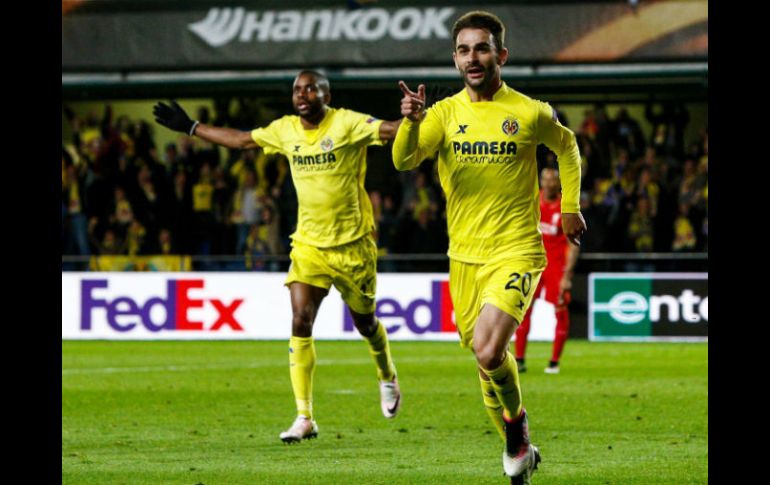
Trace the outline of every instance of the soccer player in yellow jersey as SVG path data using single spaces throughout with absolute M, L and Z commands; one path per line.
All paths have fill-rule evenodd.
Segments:
M 376 265 L 377 249 L 373 237 L 374 223 L 372 207 L 364 185 L 366 169 L 366 147 L 394 139 L 400 121 L 390 122 L 345 109 L 329 107 L 331 98 L 329 80 L 316 71 L 301 71 L 293 83 L 292 102 L 297 115 L 285 116 L 250 132 L 212 126 L 194 121 L 174 102 L 169 106 L 159 102 L 154 109 L 157 122 L 171 129 L 199 137 L 227 147 L 244 149 L 262 147 L 267 154 L 279 152 L 288 157 L 298 199 L 298 224 L 292 239 L 291 264 L 285 284 L 289 287 L 293 318 L 289 352 L 290 374 L 298 415 L 291 427 L 279 435 L 283 442 L 294 442 L 317 436 L 318 428 L 313 415 L 312 387 L 316 358 L 312 327 L 320 305 L 332 284 L 339 290 L 352 315 L 356 327 L 367 342 L 377 368 L 382 413 L 388 418 L 394 417 L 401 406 L 401 394 L 385 328 L 375 316 Z
M 538 449 L 530 443 L 526 412 L 523 407 L 516 363 L 507 346 L 531 302 L 546 262 L 542 238 L 538 226 L 540 219 L 536 148 L 542 142 L 557 154 L 563 184 L 562 207 L 564 232 L 573 244 L 579 244 L 579 238 L 586 229 L 579 207 L 580 158 L 574 134 L 559 123 L 553 108 L 512 89 L 501 80 L 501 66 L 506 62 L 508 51 L 504 46 L 504 25 L 493 13 L 474 11 L 459 17 L 453 28 L 453 58 L 465 84 L 462 91 L 425 109 L 425 85 L 420 85 L 414 93 L 402 82 L 398 83 L 404 94 L 401 103 L 402 120 L 392 149 L 394 164 L 398 170 L 411 170 L 438 151 L 439 177 L 447 199 L 450 269 L 450 289 L 462 346 L 471 348 L 477 361 L 484 405 L 505 443 L 503 466 L 512 483 L 530 483 L 530 477 L 540 459 Z

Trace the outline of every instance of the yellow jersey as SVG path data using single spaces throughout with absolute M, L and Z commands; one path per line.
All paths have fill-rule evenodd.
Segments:
M 383 145 L 378 132 L 382 121 L 368 115 L 345 109 L 328 108 L 324 117 L 316 129 L 308 130 L 304 129 L 298 116 L 288 115 L 274 121 L 264 128 L 257 128 L 251 132 L 252 139 L 263 148 L 266 154 L 281 153 L 288 158 L 298 200 L 298 216 L 297 229 L 291 237 L 306 244 L 324 248 L 342 245 L 360 238 L 374 230 L 374 223 L 372 206 L 364 186 L 366 170 L 366 147 L 370 145 Z
M 490 101 L 473 102 L 465 89 L 453 96 L 439 101 L 426 111 L 425 118 L 418 125 L 405 118 L 400 125 L 392 150 L 394 164 L 398 170 L 410 170 L 437 152 L 439 178 L 446 195 L 450 258 L 469 263 L 483 263 L 497 255 L 545 255 L 540 231 L 539 189 L 536 156 L 537 145 L 542 142 L 557 154 L 563 186 L 561 208 L 563 213 L 579 213 L 580 155 L 573 132 L 559 123 L 554 110 L 547 104 L 524 95 L 503 84 Z

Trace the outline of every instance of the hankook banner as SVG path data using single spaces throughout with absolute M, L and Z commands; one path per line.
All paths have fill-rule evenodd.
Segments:
M 355 9 L 323 4 L 316 7 L 292 8 L 292 2 L 285 2 L 285 8 L 275 8 L 276 2 L 214 2 L 207 8 L 204 2 L 189 3 L 171 2 L 164 8 L 142 8 L 142 3 L 126 9 L 125 2 L 110 2 L 117 6 L 112 9 L 103 1 L 95 8 L 87 2 L 67 1 L 63 5 L 62 32 L 62 68 L 64 72 L 136 70 L 295 68 L 302 66 L 452 66 L 452 25 L 458 17 L 471 10 L 488 10 L 499 16 L 506 26 L 505 44 L 509 47 L 509 64 L 541 62 L 548 63 L 579 62 L 707 60 L 708 51 L 708 3 L 704 0 L 682 0 L 642 2 L 634 7 L 627 3 L 503 4 L 440 3 L 416 6 L 392 7 L 383 1 Z

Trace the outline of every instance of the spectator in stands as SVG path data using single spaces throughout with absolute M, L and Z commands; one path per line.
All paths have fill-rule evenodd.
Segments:
M 239 186 L 243 186 L 247 176 L 250 172 L 254 174 L 254 186 L 256 189 L 258 178 L 258 159 L 265 159 L 264 151 L 260 148 L 240 150 L 240 157 L 234 157 L 235 161 L 230 165 L 229 172 L 230 177 L 234 179 Z
M 674 223 L 675 227 L 674 232 L 675 236 L 672 245 L 672 250 L 676 252 L 694 251 L 697 241 L 694 229 L 688 217 L 689 207 L 687 203 L 680 203 L 679 208 L 678 215 Z
M 691 159 L 688 159 L 684 161 L 682 177 L 679 188 L 679 203 L 685 203 L 689 206 L 695 205 L 698 201 L 700 195 L 698 187 L 696 184 L 696 175 L 697 175 L 695 162 Z
M 197 254 L 206 255 L 212 254 L 211 248 L 213 239 L 214 221 L 214 208 L 213 197 L 214 189 L 211 178 L 211 169 L 208 161 L 201 164 L 197 182 L 192 186 L 193 216 L 193 231 L 194 247 Z
M 684 130 L 689 120 L 689 113 L 682 102 L 665 102 L 662 107 L 662 111 L 655 111 L 651 103 L 648 103 L 645 108 L 645 115 L 647 119 L 653 126 L 651 144 L 655 149 L 657 154 L 668 159 L 681 159 L 684 152 Z
M 245 263 L 246 269 L 258 271 L 262 271 L 267 269 L 267 264 L 262 257 L 262 256 L 270 254 L 268 243 L 260 238 L 258 224 L 252 224 L 249 228 L 249 232 L 247 236 L 244 253 L 245 257 Z
M 596 120 L 595 114 L 594 110 L 590 108 L 584 111 L 584 119 L 579 130 L 580 134 L 593 141 L 595 140 L 599 130 L 599 126 Z
M 184 254 L 196 254 L 192 247 L 191 236 L 192 214 L 192 198 L 191 187 L 188 182 L 188 177 L 185 170 L 179 169 L 173 175 L 168 206 L 166 207 L 165 214 L 162 224 L 170 229 L 175 236 L 178 249 Z
M 173 173 L 176 170 L 177 166 L 180 162 L 180 156 L 176 144 L 172 142 L 166 144 L 163 157 L 162 158 L 162 162 L 165 168 L 166 173 L 169 174 Z
M 72 254 L 86 256 L 90 254 L 88 239 L 88 219 L 85 206 L 85 178 L 87 167 L 82 163 L 78 168 L 73 163 L 68 163 L 62 155 L 62 191 L 63 225 L 66 238 L 65 254 Z
M 236 254 L 241 254 L 245 251 L 246 241 L 252 226 L 260 221 L 261 217 L 262 205 L 258 199 L 257 194 L 256 172 L 250 168 L 243 171 L 243 184 L 236 189 L 232 196 L 229 213 L 230 213 L 230 222 L 236 227 L 236 241 L 235 250 Z
M 228 231 L 229 221 L 229 209 L 232 197 L 232 192 L 223 167 L 217 164 L 212 171 L 213 187 L 212 204 L 213 221 L 212 238 L 212 254 L 233 254 L 234 242 Z
M 136 217 L 130 224 L 127 231 L 126 240 L 127 254 L 131 256 L 146 254 L 145 242 L 147 234 L 147 231 L 145 227 Z
M 443 226 L 436 220 L 435 213 L 429 205 L 421 205 L 417 210 L 417 220 L 411 221 L 410 226 L 407 253 L 424 253 L 428 254 L 445 253 L 448 249 L 448 238 L 445 226 Z M 411 266 L 412 271 L 430 271 L 433 266 L 433 262 L 414 262 Z
M 639 197 L 636 202 L 636 209 L 631 215 L 628 228 L 628 234 L 633 243 L 633 247 L 636 252 L 652 252 L 654 236 L 650 200 L 646 197 Z
M 101 240 L 93 239 L 93 244 L 97 254 L 100 255 L 121 255 L 126 253 L 125 244 L 114 229 L 108 226 L 104 231 Z M 96 234 L 94 231 L 94 237 Z
M 135 208 L 137 216 L 144 221 L 149 231 L 154 234 L 161 220 L 162 214 L 162 201 L 160 192 L 152 178 L 150 169 L 148 164 L 142 164 L 138 171 L 136 183 L 137 188 L 135 198 Z
M 271 199 L 266 199 L 261 215 L 261 221 L 259 225 L 259 238 L 266 242 L 269 254 L 276 255 L 287 253 L 280 237 L 280 223 L 277 209 Z
M 114 188 L 113 209 L 109 222 L 117 226 L 120 238 L 124 237 L 129 226 L 134 219 L 133 207 L 126 195 L 124 187 L 119 185 Z
M 609 160 L 603 160 L 596 151 L 594 145 L 589 138 L 583 135 L 577 135 L 580 148 L 581 158 L 581 186 L 592 186 L 595 180 L 599 178 L 609 178 L 611 173 Z
M 419 219 L 421 211 L 426 208 L 433 212 L 438 211 L 438 200 L 435 190 L 427 184 L 427 178 L 424 171 L 418 171 L 414 179 L 414 186 L 406 189 L 403 201 L 402 214 L 406 213 L 410 214 L 415 219 Z
M 595 106 L 593 111 L 597 130 L 595 134 L 594 141 L 595 145 L 600 156 L 605 159 L 609 159 L 611 155 L 610 144 L 611 144 L 610 121 L 603 104 L 600 103 Z
M 637 199 L 646 198 L 649 202 L 649 213 L 651 218 L 656 218 L 658 211 L 658 205 L 660 190 L 660 188 L 657 183 L 653 181 L 650 168 L 644 166 L 640 169 L 638 181 L 636 187 L 636 195 Z
M 644 137 L 640 126 L 638 122 L 630 116 L 626 108 L 621 108 L 618 112 L 617 117 L 613 120 L 612 125 L 611 140 L 614 144 L 616 148 L 621 148 L 628 151 L 631 159 L 637 159 L 643 154 L 645 146 Z
M 171 255 L 178 254 L 178 251 L 174 242 L 173 237 L 171 231 L 167 228 L 161 228 L 158 234 L 158 242 L 154 252 L 153 250 L 153 254 L 167 255 Z

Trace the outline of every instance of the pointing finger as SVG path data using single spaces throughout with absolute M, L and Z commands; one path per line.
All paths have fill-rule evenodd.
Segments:
M 415 94 L 410 90 L 404 82 L 405 81 L 399 81 L 399 86 L 403 93 L 408 96 L 411 96 Z

